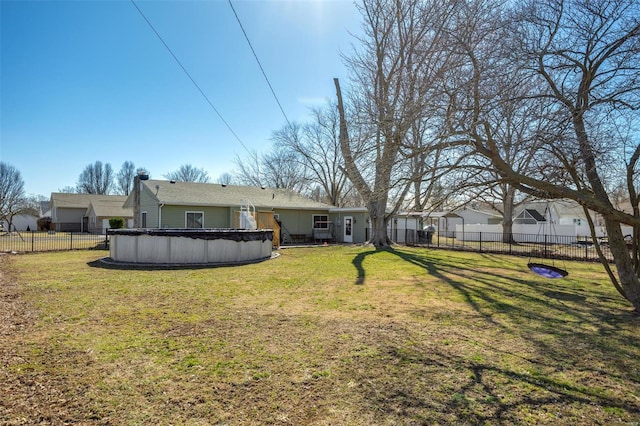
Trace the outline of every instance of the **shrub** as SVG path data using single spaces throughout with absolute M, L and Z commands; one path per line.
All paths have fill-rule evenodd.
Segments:
M 125 222 L 124 218 L 118 217 L 114 218 L 109 219 L 109 224 L 110 228 L 115 229 L 125 228 L 124 227 Z
M 42 217 L 37 220 L 37 226 L 39 231 L 48 231 L 52 229 L 52 218 L 50 217 Z

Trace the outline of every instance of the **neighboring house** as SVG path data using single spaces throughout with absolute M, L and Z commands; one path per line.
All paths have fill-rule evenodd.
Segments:
M 52 193 L 50 201 L 52 224 L 53 229 L 57 231 L 89 232 L 89 209 L 92 203 L 101 206 L 98 213 L 102 212 L 103 201 L 109 205 L 123 205 L 127 198 L 126 196 L 112 195 L 80 194 L 76 193 Z M 103 216 L 94 216 L 96 219 L 96 226 L 93 231 L 101 233 L 105 230 L 97 228 L 98 217 L 102 220 L 107 219 L 108 222 L 109 217 Z M 133 214 L 130 208 L 127 215 L 123 215 L 119 214 L 111 217 L 118 217 L 131 218 Z
M 546 213 L 541 213 L 536 210 L 532 208 L 524 208 L 513 220 L 513 225 L 544 225 L 548 223 L 544 215 Z
M 338 209 L 330 205 L 312 200 L 295 192 L 283 189 L 187 182 L 155 180 L 140 180 L 139 209 L 138 226 L 142 228 L 243 228 L 248 226 L 250 221 L 245 221 L 249 213 L 258 219 L 254 226 L 268 228 L 280 227 L 280 236 L 282 243 L 334 241 L 347 242 L 351 239 L 353 243 L 365 241 L 365 231 L 366 219 L 359 209 Z M 135 210 L 136 194 L 131 193 L 123 206 Z
M 125 197 L 118 196 L 116 199 L 105 199 L 103 198 L 91 200 L 90 204 L 86 212 L 87 222 L 87 230 L 91 233 L 103 233 L 105 229 L 110 229 L 109 220 L 113 218 L 123 218 L 125 221 L 125 227 L 129 228 L 133 227 L 133 209 L 129 208 L 124 208 Z
M 582 207 L 572 200 L 550 200 L 548 201 L 532 201 L 519 206 L 514 215 L 512 233 L 522 235 L 520 240 L 537 240 L 537 236 L 548 235 L 563 237 L 573 237 L 580 239 L 591 235 L 587 218 Z M 495 238 L 499 238 L 498 234 L 502 232 L 502 226 L 489 223 L 491 222 L 475 224 L 465 218 L 465 225 L 456 225 L 456 232 L 477 233 L 493 233 Z M 596 225 L 596 235 L 600 237 L 607 234 L 596 213 L 590 212 L 590 216 Z M 473 235 L 466 234 L 465 239 L 473 238 Z M 492 238 L 486 235 L 482 238 Z M 460 214 L 460 210 L 455 213 Z
M 2 225 L 2 229 L 6 231 L 25 231 L 30 230 L 34 231 L 37 230 L 37 222 L 38 216 L 35 210 L 30 214 L 21 214 L 17 215 L 12 218 L 11 229 L 9 229 L 9 225 L 7 221 L 0 221 L 0 225 Z
M 462 218 L 465 224 L 476 224 L 497 225 L 501 225 L 503 221 L 503 216 L 494 210 L 483 210 L 465 207 L 454 211 L 455 214 Z

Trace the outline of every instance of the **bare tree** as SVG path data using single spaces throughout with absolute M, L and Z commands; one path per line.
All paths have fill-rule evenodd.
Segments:
M 638 259 L 630 254 L 621 229 L 621 224 L 632 225 L 637 239 L 640 220 L 637 204 L 632 214 L 616 208 L 609 198 L 604 178 L 613 161 L 622 162 L 620 169 L 626 170 L 627 188 L 631 202 L 636 204 L 639 148 L 638 144 L 624 153 L 619 140 L 602 138 L 601 118 L 616 119 L 624 111 L 640 108 L 640 6 L 634 0 L 531 0 L 519 5 L 513 17 L 514 25 L 501 32 L 484 32 L 500 36 L 492 38 L 493 50 L 484 48 L 488 35 L 476 43 L 460 43 L 460 53 L 466 56 L 466 69 L 456 73 L 467 77 L 464 97 L 469 103 L 458 102 L 457 113 L 462 112 L 466 126 L 456 119 L 459 128 L 466 127 L 466 134 L 477 153 L 490 160 L 492 166 L 502 179 L 524 192 L 540 198 L 563 198 L 575 200 L 584 207 L 601 214 L 609 239 L 609 248 L 615 260 L 617 277 L 602 256 L 603 264 L 616 288 L 633 306 L 636 311 L 640 311 L 640 280 L 638 276 Z M 560 130 L 544 136 L 529 146 L 538 162 L 538 173 L 532 174 L 518 170 L 500 149 L 501 141 L 487 116 L 496 111 L 497 97 L 488 91 L 505 72 L 496 74 L 494 65 L 509 59 L 511 67 L 508 71 L 522 75 L 522 81 L 537 82 L 537 92 L 528 95 L 546 101 L 549 110 L 548 121 Z M 512 35 L 507 51 L 494 48 L 508 40 Z M 477 9 L 472 20 L 467 20 L 467 24 L 479 22 Z M 478 6 L 486 2 L 470 3 Z
M 136 168 L 133 162 L 129 161 L 125 161 L 122 165 L 119 171 L 116 176 L 116 193 L 123 195 L 129 195 L 133 189 L 134 179 L 137 174 L 142 171 L 146 171 L 146 168 Z
M 371 220 L 371 243 L 378 247 L 384 247 L 391 243 L 387 236 L 386 227 L 391 214 L 399 208 L 415 179 L 404 180 L 399 178 L 398 168 L 403 159 L 401 150 L 412 124 L 426 113 L 430 101 L 437 96 L 435 92 L 437 78 L 448 65 L 448 55 L 443 42 L 445 26 L 457 3 L 447 3 L 415 0 L 392 2 L 377 0 L 364 0 L 359 7 L 364 19 L 364 36 L 360 39 L 361 47 L 351 57 L 345 58 L 353 74 L 353 91 L 350 98 L 357 98 L 358 119 L 347 122 L 343 97 L 338 79 L 334 79 L 336 88 L 340 121 L 340 140 L 346 173 L 365 201 Z M 364 126 L 371 130 L 366 147 L 351 138 L 349 134 L 357 126 Z M 372 159 L 365 164 L 356 162 L 358 155 Z M 394 206 L 388 205 L 390 192 L 394 192 Z
M 255 151 L 245 158 L 236 157 L 235 162 L 237 168 L 235 175 L 238 182 L 244 185 L 264 187 L 280 188 L 284 188 L 299 192 L 304 192 L 307 180 L 306 171 L 302 162 L 297 153 L 280 144 L 277 139 L 274 139 L 271 151 L 260 156 Z M 291 127 L 295 133 L 299 130 L 298 126 Z
M 27 200 L 24 188 L 24 182 L 19 171 L 13 166 L 4 162 L 0 162 L 0 221 L 5 221 L 8 225 L 8 231 L 10 231 L 14 217 L 24 211 L 27 206 Z
M 108 163 L 104 164 L 97 160 L 94 164 L 88 164 L 80 175 L 77 182 L 76 187 L 78 193 L 99 194 L 109 194 L 113 186 L 113 171 L 111 165 Z
M 230 185 L 234 184 L 235 180 L 234 176 L 230 173 L 226 172 L 220 175 L 217 180 L 217 183 L 224 185 Z
M 208 174 L 205 170 L 201 168 L 197 168 L 189 164 L 179 166 L 181 167 L 178 170 L 165 174 L 164 177 L 171 180 L 187 182 L 194 182 L 207 183 L 211 181 L 211 180 Z
M 66 186 L 62 188 L 59 188 L 57 192 L 62 193 L 76 193 L 77 191 L 77 187 L 67 186 Z
M 299 167 L 307 171 L 308 179 L 306 186 L 314 188 L 306 191 L 315 199 L 339 207 L 344 206 L 351 187 L 342 167 L 343 162 L 339 138 L 339 118 L 335 104 L 330 104 L 322 108 L 315 108 L 311 111 L 312 117 L 309 123 L 299 127 L 295 123 L 291 126 L 287 125 L 273 134 L 273 142 L 297 154 L 296 157 L 299 161 Z

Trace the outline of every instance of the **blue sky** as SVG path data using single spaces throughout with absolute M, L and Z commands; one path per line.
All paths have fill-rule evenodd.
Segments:
M 74 186 L 84 167 L 98 160 L 111 164 L 116 173 L 125 160 L 146 168 L 155 179 L 186 164 L 205 169 L 214 180 L 223 173 L 233 171 L 235 156 L 246 157 L 247 152 L 223 123 L 162 44 L 130 1 L 1 1 L 0 159 L 20 169 L 28 193 L 47 196 L 63 187 Z M 261 153 L 271 149 L 270 135 L 286 122 L 257 64 L 227 0 L 141 1 L 135 2 L 247 148 Z M 347 72 L 339 54 L 351 52 L 354 39 L 349 33 L 358 33 L 360 17 L 351 0 L 314 1 L 308 0 L 233 0 L 233 5 L 290 121 L 307 121 L 309 109 L 336 97 L 332 79 L 337 76 L 346 84 Z

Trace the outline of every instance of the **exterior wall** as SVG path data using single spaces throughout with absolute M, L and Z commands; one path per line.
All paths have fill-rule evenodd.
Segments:
M 577 228 L 573 225 L 556 225 L 552 227 L 545 225 L 534 225 L 514 224 L 513 229 L 513 234 L 524 234 L 520 237 L 519 242 L 538 242 L 539 238 L 545 235 L 550 236 L 563 236 L 577 237 Z M 490 225 L 473 224 L 464 226 L 456 225 L 456 239 L 463 239 L 462 232 L 464 232 L 464 240 L 468 241 L 479 240 L 481 232 L 485 234 L 481 237 L 484 241 L 488 241 L 492 238 L 496 241 L 501 241 L 501 234 L 503 230 L 502 225 Z M 547 241 L 551 243 L 556 241 Z
M 335 242 L 344 242 L 344 225 L 343 218 L 347 216 L 352 217 L 353 219 L 352 231 L 353 243 L 365 243 L 369 234 L 367 227 L 368 227 L 367 219 L 369 214 L 363 212 L 339 212 L 330 214 L 330 219 L 334 225 L 335 235 Z
M 28 228 L 32 231 L 37 231 L 37 217 L 28 215 L 17 215 L 13 217 L 11 230 L 24 231 Z M 9 231 L 7 221 L 0 221 L 0 223 L 5 231 Z
M 146 227 L 149 228 L 157 228 L 161 227 L 159 223 L 159 206 L 153 195 L 148 191 L 144 185 L 140 186 L 145 189 L 141 191 L 140 196 L 140 215 L 142 215 L 142 212 L 147 212 Z M 142 227 L 142 220 L 140 220 L 140 227 Z
M 466 210 L 462 209 L 464 210 L 459 210 L 455 211 L 455 215 L 456 214 L 464 219 L 465 224 L 489 224 L 491 220 L 502 220 L 486 213 L 470 210 Z
M 87 208 L 61 208 L 55 207 L 53 210 L 53 215 L 52 220 L 55 225 L 55 231 L 68 231 L 79 232 L 83 230 L 82 228 L 83 218 L 86 212 Z
M 191 206 L 168 206 L 166 205 L 162 207 L 161 216 L 162 214 L 162 228 L 185 228 L 185 214 L 187 211 L 194 212 L 203 212 L 204 218 L 204 228 L 231 228 L 231 223 L 230 208 L 226 207 L 213 207 Z
M 279 219 L 281 223 L 281 236 L 288 242 L 292 241 L 291 235 L 304 235 L 311 239 L 313 230 L 313 215 L 317 214 L 331 217 L 327 211 L 319 210 L 293 210 L 281 209 L 283 210 L 274 209 L 274 213 L 279 216 Z M 335 238 L 335 222 L 333 225 L 334 236 Z

